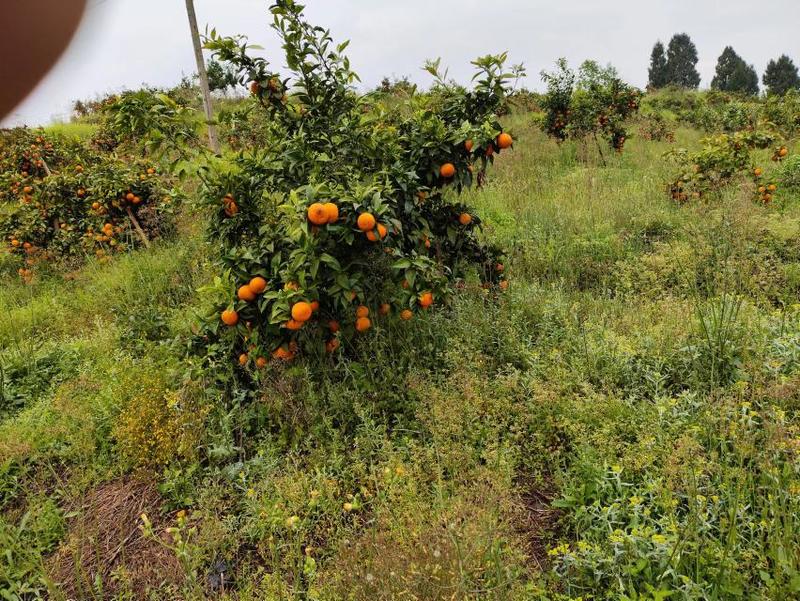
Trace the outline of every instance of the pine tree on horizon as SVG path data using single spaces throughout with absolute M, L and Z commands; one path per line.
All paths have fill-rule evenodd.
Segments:
M 663 43 L 659 40 L 655 44 L 651 53 L 648 83 L 648 87 L 654 89 L 663 88 L 667 83 L 667 60 Z
M 763 76 L 762 81 L 769 94 L 783 95 L 790 90 L 800 88 L 800 75 L 798 75 L 798 68 L 788 56 L 783 54 L 776 60 L 770 60 Z
M 689 89 L 697 89 L 701 79 L 696 67 L 698 56 L 696 47 L 687 33 L 674 34 L 667 47 L 667 56 L 666 77 L 668 85 L 673 85 Z
M 731 46 L 726 46 L 717 61 L 715 75 L 711 83 L 711 88 L 727 92 L 733 92 L 754 95 L 759 93 L 758 76 L 754 67 L 746 63 L 735 51 Z

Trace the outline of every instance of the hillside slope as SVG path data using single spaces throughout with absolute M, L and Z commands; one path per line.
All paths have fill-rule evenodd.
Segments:
M 509 290 L 497 298 L 469 281 L 452 305 L 407 324 L 380 326 L 347 357 L 276 369 L 255 405 L 223 413 L 181 346 L 197 315 L 209 310 L 203 289 L 215 277 L 201 225 L 185 214 L 179 238 L 102 264 L 91 262 L 66 279 L 5 282 L 0 291 L 3 414 L 0 424 L 0 509 L 0 588 L 13 598 L 252 599 L 620 599 L 792 598 L 800 589 L 798 421 L 800 352 L 800 198 L 786 196 L 779 207 L 756 206 L 745 190 L 732 189 L 721 202 L 675 205 L 664 191 L 672 171 L 662 154 L 670 144 L 633 137 L 624 153 L 599 166 L 591 148 L 547 140 L 526 112 L 508 118 L 520 141 L 499 159 L 485 188 L 466 199 L 483 214 L 488 238 L 509 250 Z M 239 435 L 243 423 L 258 424 L 262 436 L 244 441 Z M 700 133 L 680 128 L 676 144 L 695 145 Z

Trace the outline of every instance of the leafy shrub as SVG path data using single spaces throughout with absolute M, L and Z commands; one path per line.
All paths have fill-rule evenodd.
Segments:
M 195 145 L 198 141 L 194 123 L 195 113 L 185 100 L 176 94 L 152 89 L 140 89 L 142 90 L 124 92 L 118 96 L 110 97 L 103 105 L 101 128 L 95 140 L 95 144 L 102 149 L 110 149 L 121 143 L 136 144 L 145 139 L 153 146 L 167 139 L 173 146 L 184 145 Z
M 644 106 L 654 112 L 661 112 L 666 111 L 678 118 L 682 119 L 699 105 L 702 97 L 700 92 L 674 86 L 670 86 L 648 93 L 643 100 Z
M 800 91 L 796 90 L 790 90 L 784 95 L 768 95 L 764 102 L 762 112 L 764 120 L 787 138 L 791 138 L 797 136 L 800 131 Z
M 670 143 L 674 142 L 674 131 L 661 113 L 653 113 L 642 118 L 639 128 L 639 134 L 643 139 L 651 141 L 667 141 Z
M 542 110 L 542 95 L 536 92 L 533 92 L 526 89 L 518 89 L 509 94 L 508 98 L 508 102 L 514 111 L 525 112 L 538 112 Z
M 678 174 L 668 188 L 673 199 L 683 203 L 691 198 L 697 199 L 710 192 L 718 192 L 731 183 L 736 176 L 749 172 L 758 179 L 763 175 L 762 170 L 752 164 L 751 153 L 752 149 L 768 147 L 775 139 L 771 134 L 758 132 L 740 132 L 733 134 L 723 134 L 702 140 L 702 149 L 692 153 L 683 148 L 670 151 L 667 155 L 678 164 Z
M 503 276 L 499 250 L 479 242 L 480 220 L 469 207 L 453 201 L 454 195 L 482 180 L 496 154 L 512 144 L 495 117 L 513 75 L 502 70 L 506 55 L 477 58 L 476 88 L 470 91 L 446 82 L 436 60 L 425 67 L 437 79 L 433 94 L 385 109 L 349 89 L 357 78 L 343 52 L 347 43 L 334 46 L 329 33 L 304 22 L 301 7 L 292 1 L 280 1 L 271 8 L 293 77 L 281 79 L 262 58 L 251 58 L 242 38 L 223 38 L 212 32 L 207 44 L 217 58 L 235 66 L 268 118 L 267 137 L 255 151 L 238 155 L 211 170 L 203 199 L 214 213 L 210 233 L 237 298 L 230 300 L 231 289 L 221 280 L 218 288 L 228 296 L 222 324 L 218 312 L 207 326 L 209 361 L 240 362 L 247 368 L 264 366 L 269 356 L 290 361 L 301 347 L 310 354 L 335 351 L 341 342 L 369 329 L 378 317 L 399 313 L 404 320 L 448 296 L 450 282 L 469 273 L 475 265 L 483 282 L 499 284 Z
M 795 155 L 786 160 L 783 164 L 778 176 L 778 178 L 782 185 L 791 190 L 796 191 L 800 191 L 800 155 Z
M 683 121 L 703 131 L 715 133 L 719 132 L 732 133 L 743 130 L 752 130 L 757 128 L 761 119 L 761 106 L 758 102 L 740 95 L 716 90 L 711 90 L 697 95 L 696 100 L 690 108 L 681 112 L 680 116 Z

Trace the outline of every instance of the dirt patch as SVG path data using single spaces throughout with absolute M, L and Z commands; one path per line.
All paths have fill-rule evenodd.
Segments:
M 163 531 L 167 524 L 160 514 L 161 500 L 154 484 L 146 480 L 123 478 L 106 483 L 91 491 L 72 508 L 76 515 L 70 521 L 68 535 L 60 547 L 45 563 L 48 576 L 65 598 L 81 599 L 108 598 L 125 591 L 136 599 L 144 599 L 148 590 L 162 590 L 174 587 L 183 580 L 183 574 L 174 554 L 156 541 L 145 539 L 139 529 L 141 513 L 146 513 L 153 522 L 156 531 Z M 98 581 L 102 587 L 102 593 L 98 595 Z
M 549 570 L 549 558 L 547 552 L 558 532 L 558 521 L 562 512 L 552 506 L 552 502 L 556 495 L 555 488 L 552 483 L 544 482 L 522 481 L 519 485 L 521 491 L 519 499 L 520 501 L 515 522 L 518 534 L 525 544 L 525 551 L 532 562 L 536 564 L 539 571 L 543 572 Z

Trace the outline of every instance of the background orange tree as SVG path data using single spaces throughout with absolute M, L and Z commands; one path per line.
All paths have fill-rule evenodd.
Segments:
M 64 259 L 80 259 L 89 253 L 104 259 L 112 254 L 149 243 L 150 239 L 171 233 L 174 227 L 172 209 L 175 190 L 168 188 L 152 162 L 129 155 L 117 156 L 91 148 L 80 141 L 25 128 L 0 131 L 0 235 L 8 252 L 17 257 L 18 273 L 27 281 L 33 277 L 36 266 Z

